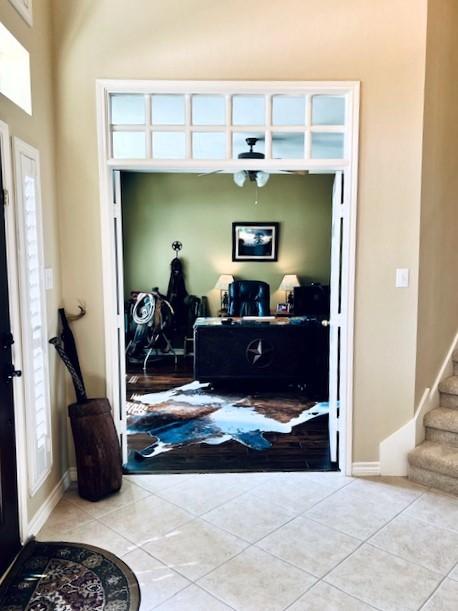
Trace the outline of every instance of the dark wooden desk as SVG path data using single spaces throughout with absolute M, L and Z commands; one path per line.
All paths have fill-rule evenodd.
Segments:
M 289 318 L 281 317 L 265 323 L 253 320 L 247 321 L 235 319 L 233 325 L 224 325 L 221 318 L 197 318 L 194 329 L 194 376 L 197 381 L 215 383 L 258 382 L 258 386 L 300 384 L 322 400 L 327 400 L 328 376 L 329 330 L 323 327 L 319 318 Z

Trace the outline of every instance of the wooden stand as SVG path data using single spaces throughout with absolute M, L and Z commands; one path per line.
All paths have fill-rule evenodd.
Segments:
M 91 501 L 97 501 L 110 494 L 120 490 L 122 483 L 122 460 L 119 442 L 113 419 L 109 402 L 105 397 L 96 399 L 90 399 L 84 403 L 74 403 L 68 407 L 76 454 L 79 493 L 81 497 Z

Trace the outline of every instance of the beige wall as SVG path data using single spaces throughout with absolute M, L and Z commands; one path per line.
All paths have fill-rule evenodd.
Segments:
M 57 207 L 55 189 L 54 114 L 51 39 L 51 11 L 50 2 L 43 0 L 34 3 L 34 25 L 32 29 L 27 25 L 7 0 L 0 0 L 0 19 L 31 54 L 32 95 L 33 113 L 31 117 L 0 94 L 0 118 L 9 125 L 11 136 L 17 136 L 40 151 L 45 259 L 45 265 L 54 269 L 54 289 L 47 293 L 48 333 L 55 336 L 57 325 L 57 311 L 61 298 L 61 294 L 58 237 Z M 55 354 L 50 350 L 51 395 L 52 401 L 52 431 L 54 462 L 52 472 L 45 483 L 29 502 L 28 510 L 29 518 L 37 511 L 61 477 L 67 467 L 66 446 L 65 442 L 66 416 L 64 409 L 62 370 L 60 366 L 56 366 Z
M 258 191 L 259 204 L 254 205 L 255 187 L 249 184 L 242 189 L 236 186 L 231 175 L 213 175 L 200 177 L 196 174 L 151 173 L 123 173 L 122 185 L 124 252 L 124 287 L 126 296 L 133 290 L 148 290 L 157 285 L 162 293 L 166 293 L 170 276 L 170 261 L 174 255 L 171 245 L 175 239 L 184 243 L 180 257 L 183 262 L 187 289 L 190 294 L 207 297 L 211 314 L 216 316 L 220 306 L 220 293 L 214 286 L 220 274 L 229 272 L 237 279 L 261 280 L 270 284 L 271 306 L 274 312 L 277 302 L 285 302 L 285 293 L 278 288 L 285 273 L 296 273 L 303 283 L 314 281 L 329 284 L 330 276 L 331 222 L 333 175 L 272 175 L 268 183 Z M 274 262 L 232 262 L 232 221 L 280 222 L 278 260 Z
M 417 403 L 426 388 L 433 383 L 454 336 L 458 330 L 458 251 L 457 242 L 458 220 L 458 183 L 457 160 L 458 125 L 457 116 L 458 86 L 458 3 L 454 0 L 429 0 L 428 16 L 426 79 L 421 216 L 419 299 L 416 392 Z
M 134 3 L 123 0 L 54 0 L 58 125 L 59 193 L 64 297 L 66 306 L 72 306 L 79 297 L 88 303 L 88 316 L 78 325 L 77 334 L 83 366 L 91 393 L 104 393 L 105 383 L 99 200 L 96 137 L 95 78 L 196 79 L 331 79 L 354 79 L 362 82 L 361 130 L 356 293 L 354 433 L 354 461 L 378 461 L 378 443 L 412 416 L 414 405 L 417 309 L 420 186 L 426 27 L 426 0 L 285 0 L 277 3 L 258 0 L 234 0 L 225 3 L 212 0 L 138 0 Z M 411 288 L 400 290 L 393 287 L 396 266 L 411 268 Z

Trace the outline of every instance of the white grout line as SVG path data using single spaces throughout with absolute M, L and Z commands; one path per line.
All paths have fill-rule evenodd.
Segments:
M 197 583 L 193 582 L 186 586 L 175 593 L 160 603 L 151 608 L 153 609 L 157 609 L 163 605 L 173 600 L 178 594 L 182 594 L 185 590 L 189 589 L 193 586 L 196 587 L 204 593 L 208 595 L 212 598 L 217 602 L 222 603 L 230 609 L 234 611 L 238 611 L 227 603 L 218 598 L 214 595 L 201 587 Z
M 311 592 L 319 583 L 323 583 L 337 590 L 350 598 L 354 600 L 362 603 L 370 608 L 376 611 L 385 611 L 380 608 L 368 603 L 362 599 L 358 598 L 358 597 L 343 590 L 339 587 L 324 581 L 320 579 L 310 588 L 308 590 L 289 605 L 282 611 L 286 611 L 289 609 L 295 604 L 303 597 L 305 593 Z
M 423 492 L 413 499 L 402 509 L 380 527 L 372 533 L 366 538 L 360 541 L 359 545 L 320 578 L 312 575 L 300 567 L 257 546 L 259 542 L 285 526 L 297 518 L 302 517 L 317 523 L 339 533 L 359 540 L 359 538 L 327 525 L 321 523 L 305 514 L 320 503 L 331 498 L 331 497 L 345 489 L 357 480 L 351 480 L 339 488 L 331 490 L 328 494 L 310 505 L 305 509 L 284 522 L 279 526 L 260 538 L 253 542 L 248 541 L 237 535 L 205 519 L 205 515 L 218 508 L 236 499 L 249 494 L 254 490 L 268 481 L 272 481 L 276 479 L 268 476 L 264 482 L 261 479 L 248 490 L 244 490 L 211 509 L 201 514 L 195 514 L 188 511 L 190 518 L 176 528 L 179 528 L 188 524 L 194 520 L 200 520 L 223 532 L 227 532 L 232 536 L 241 541 L 247 544 L 248 546 L 210 570 L 196 580 L 191 579 L 176 569 L 169 567 L 162 561 L 156 557 L 137 543 L 99 519 L 115 511 L 123 509 L 128 510 L 129 506 L 142 500 L 145 500 L 151 497 L 156 497 L 163 501 L 171 503 L 182 510 L 187 511 L 181 506 L 133 482 L 129 482 L 139 487 L 149 493 L 149 494 L 141 499 L 135 500 L 115 509 L 109 511 L 97 517 L 94 517 L 77 503 L 66 497 L 64 497 L 68 502 L 91 518 L 91 522 L 96 521 L 102 524 L 106 527 L 122 537 L 128 542 L 134 545 L 134 549 L 122 555 L 123 557 L 127 554 L 140 549 L 164 566 L 176 573 L 185 578 L 190 583 L 165 600 L 169 600 L 187 588 L 193 583 L 211 596 L 227 605 L 227 602 L 218 598 L 215 594 L 204 587 L 198 582 L 214 571 L 220 568 L 241 554 L 253 547 L 258 550 L 260 549 L 264 552 L 283 563 L 314 577 L 317 581 L 303 591 L 297 599 L 288 608 L 298 600 L 308 591 L 315 586 L 321 581 L 341 591 L 347 595 L 366 604 L 367 602 L 326 581 L 326 577 L 366 544 L 387 554 L 401 559 L 405 562 L 420 566 L 427 570 L 432 570 L 423 565 L 415 563 L 394 553 L 385 550 L 370 542 L 372 538 L 402 514 L 407 511 L 426 494 L 432 490 L 425 488 Z M 456 565 L 440 580 L 437 586 L 421 606 L 422 609 L 426 604 L 434 595 L 444 582 L 458 565 Z M 411 516 L 415 520 L 434 525 L 430 522 Z M 321 485 L 325 489 L 325 485 L 311 478 L 312 483 Z M 155 608 L 167 601 L 163 601 L 154 607 Z M 274 502 L 278 506 L 286 508 L 285 506 Z M 452 495 L 444 495 L 453 499 Z M 162 490 L 170 489 L 172 485 Z M 440 526 L 435 525 L 439 528 L 445 528 Z M 375 610 L 377 608 L 372 605 Z M 451 529 L 446 529 L 455 532 Z
M 456 583 L 454 579 L 450 577 L 451 573 L 458 567 L 458 562 L 457 564 L 453 566 L 450 570 L 438 584 L 437 586 L 419 609 L 418 611 L 419 611 L 425 607 L 427 603 L 431 600 L 436 593 L 447 579 L 449 579 L 455 583 Z
M 457 581 L 458 583 L 458 577 L 456 578 L 450 577 L 451 573 L 456 569 L 458 569 L 458 563 L 456 563 L 454 567 L 451 569 L 447 575 L 452 581 Z
M 370 546 L 382 551 L 398 557 L 402 559 L 407 562 L 414 564 L 441 576 L 445 575 L 442 572 L 420 563 L 421 562 L 415 562 L 400 555 L 395 552 L 386 549 L 375 542 L 371 540 L 381 531 L 377 531 L 377 533 L 375 533 L 365 542 Z M 413 516 L 407 515 L 408 519 L 413 522 L 419 522 L 419 526 L 422 524 L 426 524 L 430 526 L 439 530 L 445 530 L 451 532 L 453 532 L 456 536 L 457 532 L 449 530 L 435 524 L 421 520 Z M 388 527 L 391 522 L 386 524 L 382 529 L 383 530 Z M 447 577 L 453 570 L 454 566 L 446 574 Z M 399 518 L 401 516 L 398 514 L 395 519 Z
M 170 503 L 181 509 L 186 511 L 194 516 L 200 518 L 206 514 L 221 507 L 222 506 L 250 492 L 257 487 L 265 483 L 263 482 L 258 484 L 254 484 L 252 488 L 247 490 L 243 490 L 237 493 L 233 496 L 225 500 L 211 508 L 206 510 L 201 513 L 196 513 L 188 509 L 186 509 L 181 505 L 176 502 L 169 499 L 165 497 L 161 496 L 160 491 L 152 494 L 158 497 L 162 500 Z
M 300 567 L 289 561 L 279 557 L 272 553 L 268 551 L 258 547 L 256 544 L 263 539 L 269 535 L 265 535 L 254 542 L 250 542 L 246 540 L 239 536 L 237 537 L 248 543 L 248 546 L 244 549 L 219 565 L 219 566 L 213 568 L 199 578 L 196 582 L 204 589 L 210 593 L 212 593 L 211 591 L 207 590 L 203 584 L 199 583 L 202 579 L 223 566 L 227 563 L 231 561 L 248 550 L 253 547 L 257 550 L 259 550 L 269 555 L 273 558 L 293 568 L 302 572 L 306 575 L 313 577 L 316 581 L 301 592 L 300 596 L 291 604 L 293 604 L 307 592 L 317 584 L 321 579 Z M 330 493 L 324 497 L 321 498 L 314 503 L 305 510 L 303 511 L 307 511 L 315 505 L 319 503 L 323 500 L 327 499 L 335 494 L 347 486 L 343 486 L 343 487 L 336 490 L 330 491 Z M 278 527 L 273 530 L 268 534 L 271 534 L 279 530 L 284 526 L 294 520 L 302 514 L 300 513 L 287 520 Z M 238 536 L 233 533 L 227 530 L 222 527 L 216 527 L 234 536 Z M 210 525 L 216 526 L 204 518 L 205 513 L 200 518 Z M 286 509 L 285 507 L 275 503 L 276 504 Z M 227 604 L 222 598 L 221 601 Z M 336 531 L 341 535 L 340 531 Z M 227 504 L 230 500 L 226 502 Z
M 361 549 L 363 545 L 368 544 L 369 539 L 376 535 L 380 531 L 386 527 L 390 523 L 394 520 L 414 503 L 419 497 L 413 499 L 413 500 L 378 529 L 369 535 L 366 539 L 362 540 L 358 546 L 321 577 L 317 582 L 318 584 L 321 580 L 328 585 L 335 587 L 350 596 L 376 609 L 378 608 L 364 600 L 357 597 L 327 581 L 326 580 L 330 573 L 335 570 L 359 550 Z M 345 533 L 336 529 L 331 529 L 348 536 L 348 533 Z M 396 555 L 388 552 L 384 552 L 394 556 Z M 402 558 L 406 562 L 410 562 L 403 558 Z M 296 602 L 300 599 L 296 599 Z M 423 492 L 420 496 L 424 494 Z
M 418 521 L 424 524 L 427 524 L 431 526 L 435 526 L 439 528 L 452 532 L 450 533 L 458 534 L 458 528 L 456 529 L 452 528 L 448 526 L 440 525 L 427 519 L 420 516 L 415 515 L 411 514 L 413 515 L 409 515 L 409 517 Z M 416 500 L 420 500 L 421 497 L 420 497 Z M 425 494 L 420 496 L 424 496 L 426 493 Z
M 204 584 L 200 583 L 202 579 L 219 569 L 229 562 L 233 560 L 242 554 L 250 549 L 256 545 L 252 544 L 246 548 L 242 550 L 229 559 L 225 561 L 217 567 L 213 568 L 202 576 L 198 578 L 195 583 L 204 590 L 212 595 L 217 596 L 216 594 L 206 588 Z M 256 548 L 257 551 L 261 551 L 269 555 L 274 559 L 295 569 L 301 572 L 310 577 L 314 578 L 316 581 L 302 591 L 299 598 L 302 596 L 315 585 L 318 583 L 318 579 L 314 575 L 287 561 L 264 550 L 260 550 L 260 548 Z M 224 599 L 218 597 L 224 604 L 228 604 Z
M 419 611 L 425 607 L 428 602 L 432 599 L 435 594 L 439 589 L 447 578 L 447 576 L 445 576 L 438 584 L 437 586 L 427 598 L 424 602 L 418 609 L 418 611 Z
M 268 503 L 274 505 L 281 509 L 290 511 L 295 513 L 292 517 L 287 519 L 268 533 L 262 536 L 254 541 L 250 541 L 221 526 L 215 524 L 205 517 L 209 513 L 221 507 L 221 505 L 204 513 L 199 517 L 207 523 L 212 525 L 232 535 L 237 537 L 251 545 L 256 545 L 257 543 L 285 526 L 322 501 L 327 499 L 338 491 L 334 490 L 324 497 L 322 497 L 304 510 L 299 510 L 299 514 L 293 509 L 275 501 Z M 222 504 L 223 505 L 227 504 L 243 495 L 243 494 Z M 251 491 L 247 491 L 244 494 L 248 495 Z M 257 497 L 261 501 L 261 497 Z

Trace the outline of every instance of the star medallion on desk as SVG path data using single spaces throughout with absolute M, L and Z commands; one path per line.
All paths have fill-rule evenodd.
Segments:
M 265 340 L 261 339 L 256 339 L 249 343 L 246 350 L 246 357 L 248 362 L 255 367 L 267 367 L 272 363 L 274 350 L 273 346 Z

